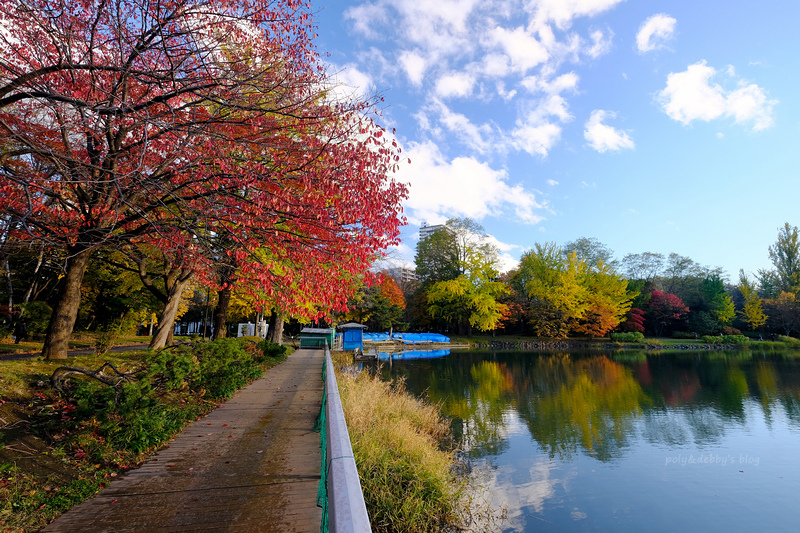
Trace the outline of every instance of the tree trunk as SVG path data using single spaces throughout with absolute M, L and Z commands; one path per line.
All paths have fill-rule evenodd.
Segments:
M 277 312 L 273 312 L 270 318 L 270 322 L 268 334 L 269 341 L 276 344 L 283 345 L 283 336 L 284 320 Z
M 55 307 L 51 317 L 43 347 L 42 356 L 46 359 L 66 359 L 69 340 L 75 324 L 81 300 L 81 285 L 92 251 L 85 249 L 78 251 L 70 247 L 66 268 L 66 276 Z
M 4 262 L 4 268 L 6 276 L 7 281 L 8 295 L 8 302 L 9 312 L 13 309 L 14 305 L 13 294 L 13 286 L 10 269 L 9 260 L 7 257 Z
M 214 320 L 214 339 L 226 338 L 227 334 L 227 317 L 231 300 L 232 290 L 231 286 L 228 286 L 218 291 L 218 303 L 215 311 Z
M 167 288 L 168 292 L 167 301 L 159 318 L 152 338 L 149 347 L 151 349 L 160 349 L 172 344 L 174 336 L 174 324 L 183 291 L 189 283 L 191 276 L 186 277 L 178 277 Z
M 28 303 L 36 285 L 38 277 L 39 271 L 43 262 L 44 248 L 43 246 L 39 253 L 36 266 L 33 273 L 31 282 L 24 296 L 23 301 L 24 303 Z

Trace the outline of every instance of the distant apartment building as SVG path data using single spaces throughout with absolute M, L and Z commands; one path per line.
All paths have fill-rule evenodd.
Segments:
M 396 267 L 388 269 L 389 275 L 397 282 L 399 286 L 404 287 L 407 283 L 418 280 L 416 272 L 414 268 L 404 267 Z
M 436 231 L 445 227 L 444 225 L 429 225 L 425 222 L 423 222 L 419 230 L 419 240 L 422 241 L 426 239 Z

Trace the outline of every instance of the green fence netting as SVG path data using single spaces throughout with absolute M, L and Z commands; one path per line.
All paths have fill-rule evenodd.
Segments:
M 319 415 L 318 416 L 315 430 L 320 432 L 321 465 L 320 480 L 318 490 L 317 505 L 322 508 L 322 519 L 320 529 L 320 533 L 328 533 L 328 509 L 327 476 L 328 472 L 327 463 L 327 434 L 326 423 L 327 389 L 326 379 L 327 369 L 327 356 L 323 361 L 322 369 L 323 391 L 323 396 Z

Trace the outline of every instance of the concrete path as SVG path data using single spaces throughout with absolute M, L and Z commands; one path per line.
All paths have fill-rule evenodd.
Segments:
M 303 349 L 295 352 L 284 362 L 268 371 L 265 376 L 239 392 L 230 400 L 201 420 L 190 425 L 171 443 L 137 469 L 114 481 L 96 497 L 73 508 L 46 527 L 44 532 L 206 532 L 315 533 L 320 530 L 321 510 L 316 505 L 321 459 L 318 433 L 313 430 L 321 406 L 323 384 L 321 374 L 325 351 Z

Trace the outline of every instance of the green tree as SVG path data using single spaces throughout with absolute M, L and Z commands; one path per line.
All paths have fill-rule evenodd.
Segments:
M 768 317 L 767 326 L 770 330 L 779 331 L 788 336 L 797 331 L 800 327 L 800 307 L 798 304 L 795 293 L 782 291 L 776 298 L 765 300 L 764 304 Z
M 444 226 L 425 239 L 418 242 L 415 260 L 418 277 L 423 284 L 454 279 L 466 272 L 467 264 L 471 257 L 477 255 L 495 267 L 498 259 L 498 250 L 489 240 L 484 228 L 475 221 L 469 218 L 450 218 Z
M 759 269 L 756 276 L 758 280 L 758 284 L 760 288 L 760 294 L 763 298 L 772 299 L 776 298 L 780 293 L 780 281 L 778 278 L 777 274 L 774 270 L 764 269 Z
M 689 292 L 696 291 L 693 281 L 704 277 L 704 271 L 703 267 L 695 262 L 690 258 L 686 256 L 682 256 L 676 253 L 670 253 L 666 260 L 666 265 L 662 273 L 661 286 L 662 290 L 666 293 L 671 293 L 677 295 L 686 301 Z
M 781 291 L 797 293 L 800 289 L 800 239 L 797 226 L 792 226 L 787 222 L 784 227 L 779 229 L 778 237 L 774 245 L 769 247 L 769 256 L 774 266 L 779 285 L 778 287 Z
M 691 310 L 687 322 L 688 330 L 701 335 L 711 335 L 721 333 L 725 327 L 729 325 L 736 316 L 734 303 L 726 290 L 724 282 L 718 270 L 706 270 L 706 275 L 697 284 L 698 278 L 691 280 L 687 287 L 696 286 L 696 290 L 686 292 L 686 296 L 678 295 Z
M 739 314 L 752 330 L 756 330 L 766 323 L 767 317 L 763 311 L 762 302 L 755 288 L 742 269 L 739 273 L 739 284 L 736 286 L 743 296 L 744 302 L 743 307 Z
M 418 278 L 423 284 L 455 279 L 461 273 L 458 264 L 458 251 L 456 241 L 446 227 L 438 230 L 426 238 L 417 242 L 417 251 L 415 256 L 416 272 Z
M 415 258 L 417 273 L 421 283 L 417 290 L 417 296 L 412 296 L 410 315 L 420 315 L 420 304 L 425 307 L 423 314 L 437 319 L 440 326 L 457 326 L 460 333 L 465 334 L 471 325 L 492 330 L 498 323 L 493 317 L 499 307 L 494 294 L 501 295 L 486 281 L 492 281 L 497 277 L 496 266 L 498 258 L 498 250 L 490 241 L 482 226 L 470 218 L 450 218 L 443 227 L 417 244 L 417 253 Z M 473 314 L 475 306 L 482 307 L 481 318 Z M 421 325 L 425 320 L 417 320 L 414 325 Z M 431 305 L 437 306 L 434 310 L 428 309 Z

